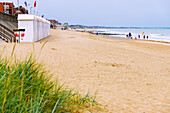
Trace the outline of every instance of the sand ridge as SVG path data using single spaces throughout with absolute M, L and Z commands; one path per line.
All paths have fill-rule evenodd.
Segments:
M 98 92 L 97 100 L 102 104 L 106 105 L 106 109 L 101 112 L 120 113 L 126 113 L 130 112 L 135 113 L 155 113 L 159 112 L 164 113 L 170 112 L 170 46 L 154 44 L 150 43 L 143 43 L 133 40 L 128 40 L 110 39 L 98 37 L 87 33 L 84 33 L 69 31 L 51 30 L 51 36 L 42 40 L 38 42 L 34 43 L 35 53 L 38 59 L 42 62 L 54 73 L 53 80 L 58 79 L 62 82 L 66 82 L 69 87 L 74 87 L 79 89 L 82 93 L 86 93 L 88 90 L 92 93 Z M 23 58 L 33 52 L 33 43 L 22 43 L 16 45 L 16 49 L 15 52 L 16 56 Z M 10 54 L 13 46 L 14 45 L 5 43 L 0 46 L 0 51 L 6 46 L 4 54 Z M 41 52 L 40 53 L 41 46 L 48 40 Z

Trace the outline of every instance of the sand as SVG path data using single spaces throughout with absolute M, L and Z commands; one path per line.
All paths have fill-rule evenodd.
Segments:
M 137 113 L 166 113 L 170 112 L 170 46 L 151 43 L 143 43 L 139 41 L 133 40 L 110 39 L 98 37 L 87 33 L 84 33 L 69 31 L 51 30 L 51 36 L 42 40 L 38 42 L 34 43 L 34 52 L 38 61 L 44 64 L 49 69 L 54 73 L 52 80 L 59 79 L 61 83 L 66 81 L 66 85 L 69 87 L 78 89 L 81 93 L 87 93 L 89 90 L 93 95 L 97 90 L 97 101 L 101 103 L 105 108 L 101 113 L 105 112 L 108 113 L 130 113 L 128 112 Z M 15 55 L 19 58 L 23 58 L 33 52 L 33 43 L 22 43 L 16 45 Z M 0 50 L 4 50 L 4 55 L 10 55 L 14 44 L 4 43 L 0 45 Z M 41 46 L 48 40 L 41 52 L 40 53 Z
M 3 41 L 0 37 L 0 44 L 4 43 L 6 41 Z

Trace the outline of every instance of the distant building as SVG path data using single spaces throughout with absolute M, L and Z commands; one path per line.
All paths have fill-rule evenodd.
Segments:
M 50 21 L 50 27 L 55 29 L 59 29 L 66 30 L 68 27 L 68 23 L 66 23 L 62 24 L 55 20 L 47 20 Z
M 51 25 L 51 28 L 56 28 L 58 24 L 59 26 L 60 24 L 58 21 L 54 20 L 47 20 L 50 21 Z
M 11 15 L 15 14 L 14 13 L 14 4 L 12 3 L 4 2 L 0 2 L 0 12 L 5 13 Z
M 19 14 L 28 14 L 28 9 L 27 11 L 24 7 L 20 6 L 19 8 L 15 8 L 13 3 L 5 2 L 0 2 L 0 12 L 5 13 L 11 15 L 17 16 Z
M 63 24 L 68 26 L 68 23 L 65 23 Z
M 28 14 L 28 9 L 27 11 L 24 7 L 20 6 L 19 8 L 14 8 L 14 16 L 18 16 L 18 14 Z
M 68 29 L 68 23 L 64 23 L 62 26 L 61 22 L 58 26 L 57 24 L 57 29 L 65 30 Z

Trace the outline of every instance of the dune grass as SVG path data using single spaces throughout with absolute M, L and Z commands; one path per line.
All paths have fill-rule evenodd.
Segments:
M 22 61 L 16 60 L 9 58 L 4 58 L 0 57 L 0 112 L 3 113 L 21 113 L 25 112 L 36 113 L 55 113 L 72 112 L 76 112 L 76 113 L 85 111 L 87 110 L 91 112 L 98 109 L 98 104 L 95 100 L 95 95 L 90 97 L 88 92 L 85 96 L 83 96 L 76 91 L 63 87 L 63 85 L 58 85 L 57 81 L 55 82 L 50 81 L 49 72 L 44 69 L 42 65 L 37 63 L 32 57 L 30 57 Z

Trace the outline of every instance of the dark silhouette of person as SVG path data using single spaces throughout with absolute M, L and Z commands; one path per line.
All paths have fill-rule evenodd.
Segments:
M 148 39 L 149 37 L 150 36 L 145 37 Z
M 140 39 L 140 35 L 138 35 L 138 39 Z

